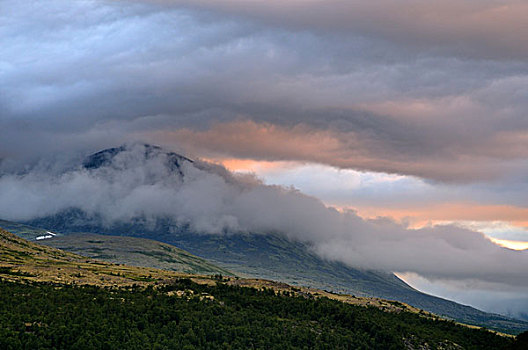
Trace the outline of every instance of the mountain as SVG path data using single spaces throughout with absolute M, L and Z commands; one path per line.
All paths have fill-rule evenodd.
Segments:
M 417 291 L 392 274 L 383 272 L 353 268 L 340 262 L 324 260 L 313 252 L 308 244 L 286 238 L 283 233 L 273 232 L 255 234 L 224 230 L 223 234 L 212 234 L 205 232 L 197 232 L 190 225 L 166 216 L 149 221 L 139 212 L 138 216 L 118 220 L 110 223 L 98 214 L 91 213 L 80 208 L 68 208 L 57 214 L 42 217 L 26 222 L 30 225 L 65 234 L 84 232 L 109 235 L 133 236 L 151 239 L 174 245 L 238 275 L 265 278 L 360 296 L 370 296 L 401 301 L 416 307 L 466 323 L 485 326 L 494 329 L 519 332 L 528 328 L 528 323 L 495 314 L 486 313 L 476 309 Z M 135 172 L 131 178 L 144 177 L 142 184 L 156 188 L 156 180 L 165 181 L 167 177 L 173 177 L 175 184 L 185 183 L 187 177 L 197 169 L 193 161 L 177 154 L 164 151 L 158 147 L 145 145 L 139 148 L 140 163 L 163 171 L 154 174 L 149 168 L 140 173 Z M 119 171 L 126 168 L 130 162 L 127 146 L 102 151 L 89 156 L 83 163 L 84 171 L 113 174 L 119 182 Z M 209 187 L 200 195 L 205 196 Z M 202 168 L 201 172 L 207 172 L 207 168 Z M 163 205 L 153 201 L 152 205 Z M 215 187 L 210 186 L 210 190 L 214 191 Z M 183 207 L 187 203 L 180 203 Z
M 142 148 L 144 158 L 148 159 L 154 155 L 157 155 L 161 153 L 165 156 L 165 166 L 172 172 L 177 172 L 182 178 L 184 175 L 180 166 L 184 162 L 194 163 L 192 160 L 176 153 L 172 152 L 165 152 L 161 147 L 147 144 L 142 145 L 138 145 Z M 82 166 L 86 169 L 97 169 L 106 166 L 111 166 L 114 158 L 121 153 L 128 150 L 128 146 L 122 145 L 124 146 L 106 149 L 91 155 L 84 160 Z

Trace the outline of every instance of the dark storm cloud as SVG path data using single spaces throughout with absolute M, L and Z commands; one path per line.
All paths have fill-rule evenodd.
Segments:
M 0 126 L 6 136 L 0 140 L 0 156 L 9 158 L 59 150 L 63 147 L 78 149 L 147 137 L 159 130 L 174 131 L 185 128 L 201 132 L 221 124 L 241 120 L 272 124 L 287 129 L 301 125 L 333 134 L 341 148 L 323 157 L 301 158 L 342 167 L 409 174 L 446 181 L 463 181 L 495 178 L 501 173 L 524 173 L 517 161 L 527 157 L 526 78 L 527 65 L 523 62 L 524 36 L 511 37 L 524 5 L 513 1 L 510 8 L 503 8 L 493 2 L 460 4 L 453 2 L 425 5 L 410 1 L 368 3 L 336 1 L 326 2 L 241 2 L 237 1 L 167 2 L 145 1 L 127 2 L 26 2 L 4 1 L 2 5 L 0 31 L 3 44 L 0 48 Z M 240 153 L 243 145 L 226 145 L 223 149 L 203 142 L 200 150 L 186 148 L 193 153 L 219 151 L 233 155 L 269 159 L 284 159 L 284 154 Z M 503 25 L 494 24 L 483 31 L 477 30 L 481 24 L 490 24 L 494 18 Z M 179 139 L 166 142 L 183 147 Z
M 388 25 L 375 6 L 349 2 L 271 2 L 264 5 L 260 2 L 195 2 L 191 4 L 155 2 L 71 2 L 23 3 L 6 1 L 2 4 L 0 77 L 2 84 L 0 125 L 6 136 L 0 142 L 3 158 L 58 150 L 62 147 L 81 149 L 91 145 L 142 138 L 154 131 L 187 128 L 202 131 L 220 123 L 243 119 L 290 128 L 300 125 L 334 134 L 341 148 L 323 157 L 298 157 L 304 160 L 322 162 L 341 167 L 409 174 L 449 181 L 494 178 L 503 170 L 513 172 L 508 161 L 526 157 L 526 86 L 526 64 L 502 59 L 492 60 L 476 56 L 462 56 L 429 38 L 432 33 L 421 31 L 427 12 L 439 10 L 438 21 L 458 9 L 464 17 L 488 13 L 493 4 L 488 3 L 468 12 L 469 7 L 446 2 L 441 10 L 420 5 L 415 9 L 422 19 L 405 27 L 399 36 L 410 32 L 429 43 L 429 48 L 413 48 L 385 37 L 393 23 L 404 23 L 405 16 L 398 12 Z M 453 29 L 465 37 L 480 34 L 459 19 Z M 239 157 L 243 144 L 212 148 Z M 285 158 L 280 154 L 249 154 L 243 155 L 268 159 Z M 389 1 L 378 4 L 390 9 L 397 5 Z M 356 17 L 371 14 L 371 24 Z M 509 28 L 493 28 L 507 35 Z M 210 145 L 203 141 L 200 153 Z M 178 139 L 166 141 L 181 146 Z M 451 40 L 444 32 L 442 42 Z M 469 40 L 470 44 L 480 45 L 478 40 Z M 468 159 L 475 165 L 468 168 Z M 357 142 L 342 142 L 351 138 Z
M 528 29 L 525 24 L 525 16 L 528 11 L 528 7 L 525 2 L 518 0 L 499 1 L 495 0 L 469 0 L 465 1 L 449 0 L 438 2 L 425 2 L 417 0 L 379 0 L 366 2 L 359 0 L 317 0 L 313 1 L 293 0 L 258 0 L 254 1 L 236 0 L 227 0 L 223 1 L 209 0 L 188 1 L 184 0 L 153 0 L 166 5 L 184 5 L 218 11 L 228 14 L 253 18 L 274 26 L 313 31 L 348 33 L 352 32 L 371 37 L 377 37 L 403 45 L 420 49 L 432 50 L 436 53 L 448 52 L 455 54 L 474 56 L 481 58 L 525 59 L 528 54 L 528 46 L 525 38 L 528 33 Z

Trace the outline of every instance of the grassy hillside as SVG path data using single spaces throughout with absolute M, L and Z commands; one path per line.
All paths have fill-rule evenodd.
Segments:
M 0 227 L 6 230 L 15 234 L 20 237 L 30 241 L 37 241 L 37 238 L 47 238 L 53 235 L 60 236 L 62 235 L 55 232 L 51 232 L 47 230 L 40 228 L 9 221 L 0 220 Z
M 177 278 L 191 278 L 195 283 L 213 285 L 220 281 L 228 285 L 244 287 L 273 289 L 278 292 L 287 292 L 293 295 L 309 296 L 313 298 L 324 297 L 360 306 L 372 306 L 388 311 L 400 312 L 404 311 L 425 314 L 420 310 L 406 304 L 374 298 L 366 298 L 347 295 L 343 295 L 305 287 L 296 287 L 283 283 L 259 279 L 245 279 L 231 276 L 191 274 L 165 270 L 104 262 L 54 248 L 40 245 L 23 239 L 4 230 L 0 229 L 0 278 L 6 281 L 19 282 L 36 282 L 91 285 L 108 287 L 113 286 L 125 287 L 135 285 L 165 284 Z M 149 241 L 137 239 L 135 242 Z M 105 237 L 112 241 L 114 237 Z
M 152 282 L 157 282 L 161 283 L 166 280 L 191 275 L 170 271 L 114 264 L 88 258 L 53 248 L 40 245 L 23 239 L 0 228 L 0 275 L 4 280 L 11 281 L 45 282 L 62 283 L 87 284 L 103 286 L 123 286 L 137 284 L 148 284 Z
M 111 236 L 91 234 L 76 234 L 59 237 L 56 237 L 40 241 L 39 243 L 81 255 L 96 259 L 110 262 L 135 266 L 152 267 L 160 269 L 176 271 L 193 274 L 210 275 L 218 274 L 227 275 L 233 275 L 227 270 L 219 267 L 172 245 L 167 244 L 147 239 L 119 236 Z

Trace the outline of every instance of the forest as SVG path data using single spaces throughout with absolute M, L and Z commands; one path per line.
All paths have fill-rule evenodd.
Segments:
M 377 308 L 351 305 L 324 298 L 310 298 L 292 294 L 288 292 L 278 293 L 272 290 L 230 286 L 219 281 L 212 285 L 197 284 L 188 279 L 179 279 L 171 283 L 157 286 L 107 287 L 65 285 L 37 282 L 0 282 L 0 349 L 228 349 L 407 349 L 422 346 L 446 349 L 507 349 L 515 347 L 513 339 L 482 329 L 473 329 L 445 320 L 437 320 L 406 312 L 383 312 Z

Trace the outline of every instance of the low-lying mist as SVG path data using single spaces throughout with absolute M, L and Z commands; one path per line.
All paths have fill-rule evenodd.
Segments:
M 257 234 L 281 232 L 293 240 L 305 242 L 319 255 L 328 259 L 338 260 L 355 267 L 414 273 L 431 280 L 467 282 L 477 289 L 499 284 L 506 290 L 525 293 L 528 289 L 528 253 L 510 250 L 497 246 L 480 233 L 452 226 L 438 226 L 413 230 L 388 218 L 365 220 L 352 211 L 342 212 L 324 205 L 320 200 L 303 194 L 293 188 L 265 185 L 255 176 L 233 174 L 221 166 L 201 161 L 190 161 L 179 157 L 178 167 L 173 166 L 174 156 L 160 149 L 137 144 L 124 147 L 104 164 L 90 168 L 85 167 L 75 157 L 69 162 L 51 163 L 43 161 L 22 172 L 4 170 L 0 176 L 0 218 L 15 221 L 24 221 L 56 214 L 72 208 L 80 209 L 89 215 L 98 215 L 107 226 L 140 218 L 148 224 L 159 218 L 171 217 L 176 224 L 188 224 L 196 233 L 221 234 L 228 232 L 245 232 Z

